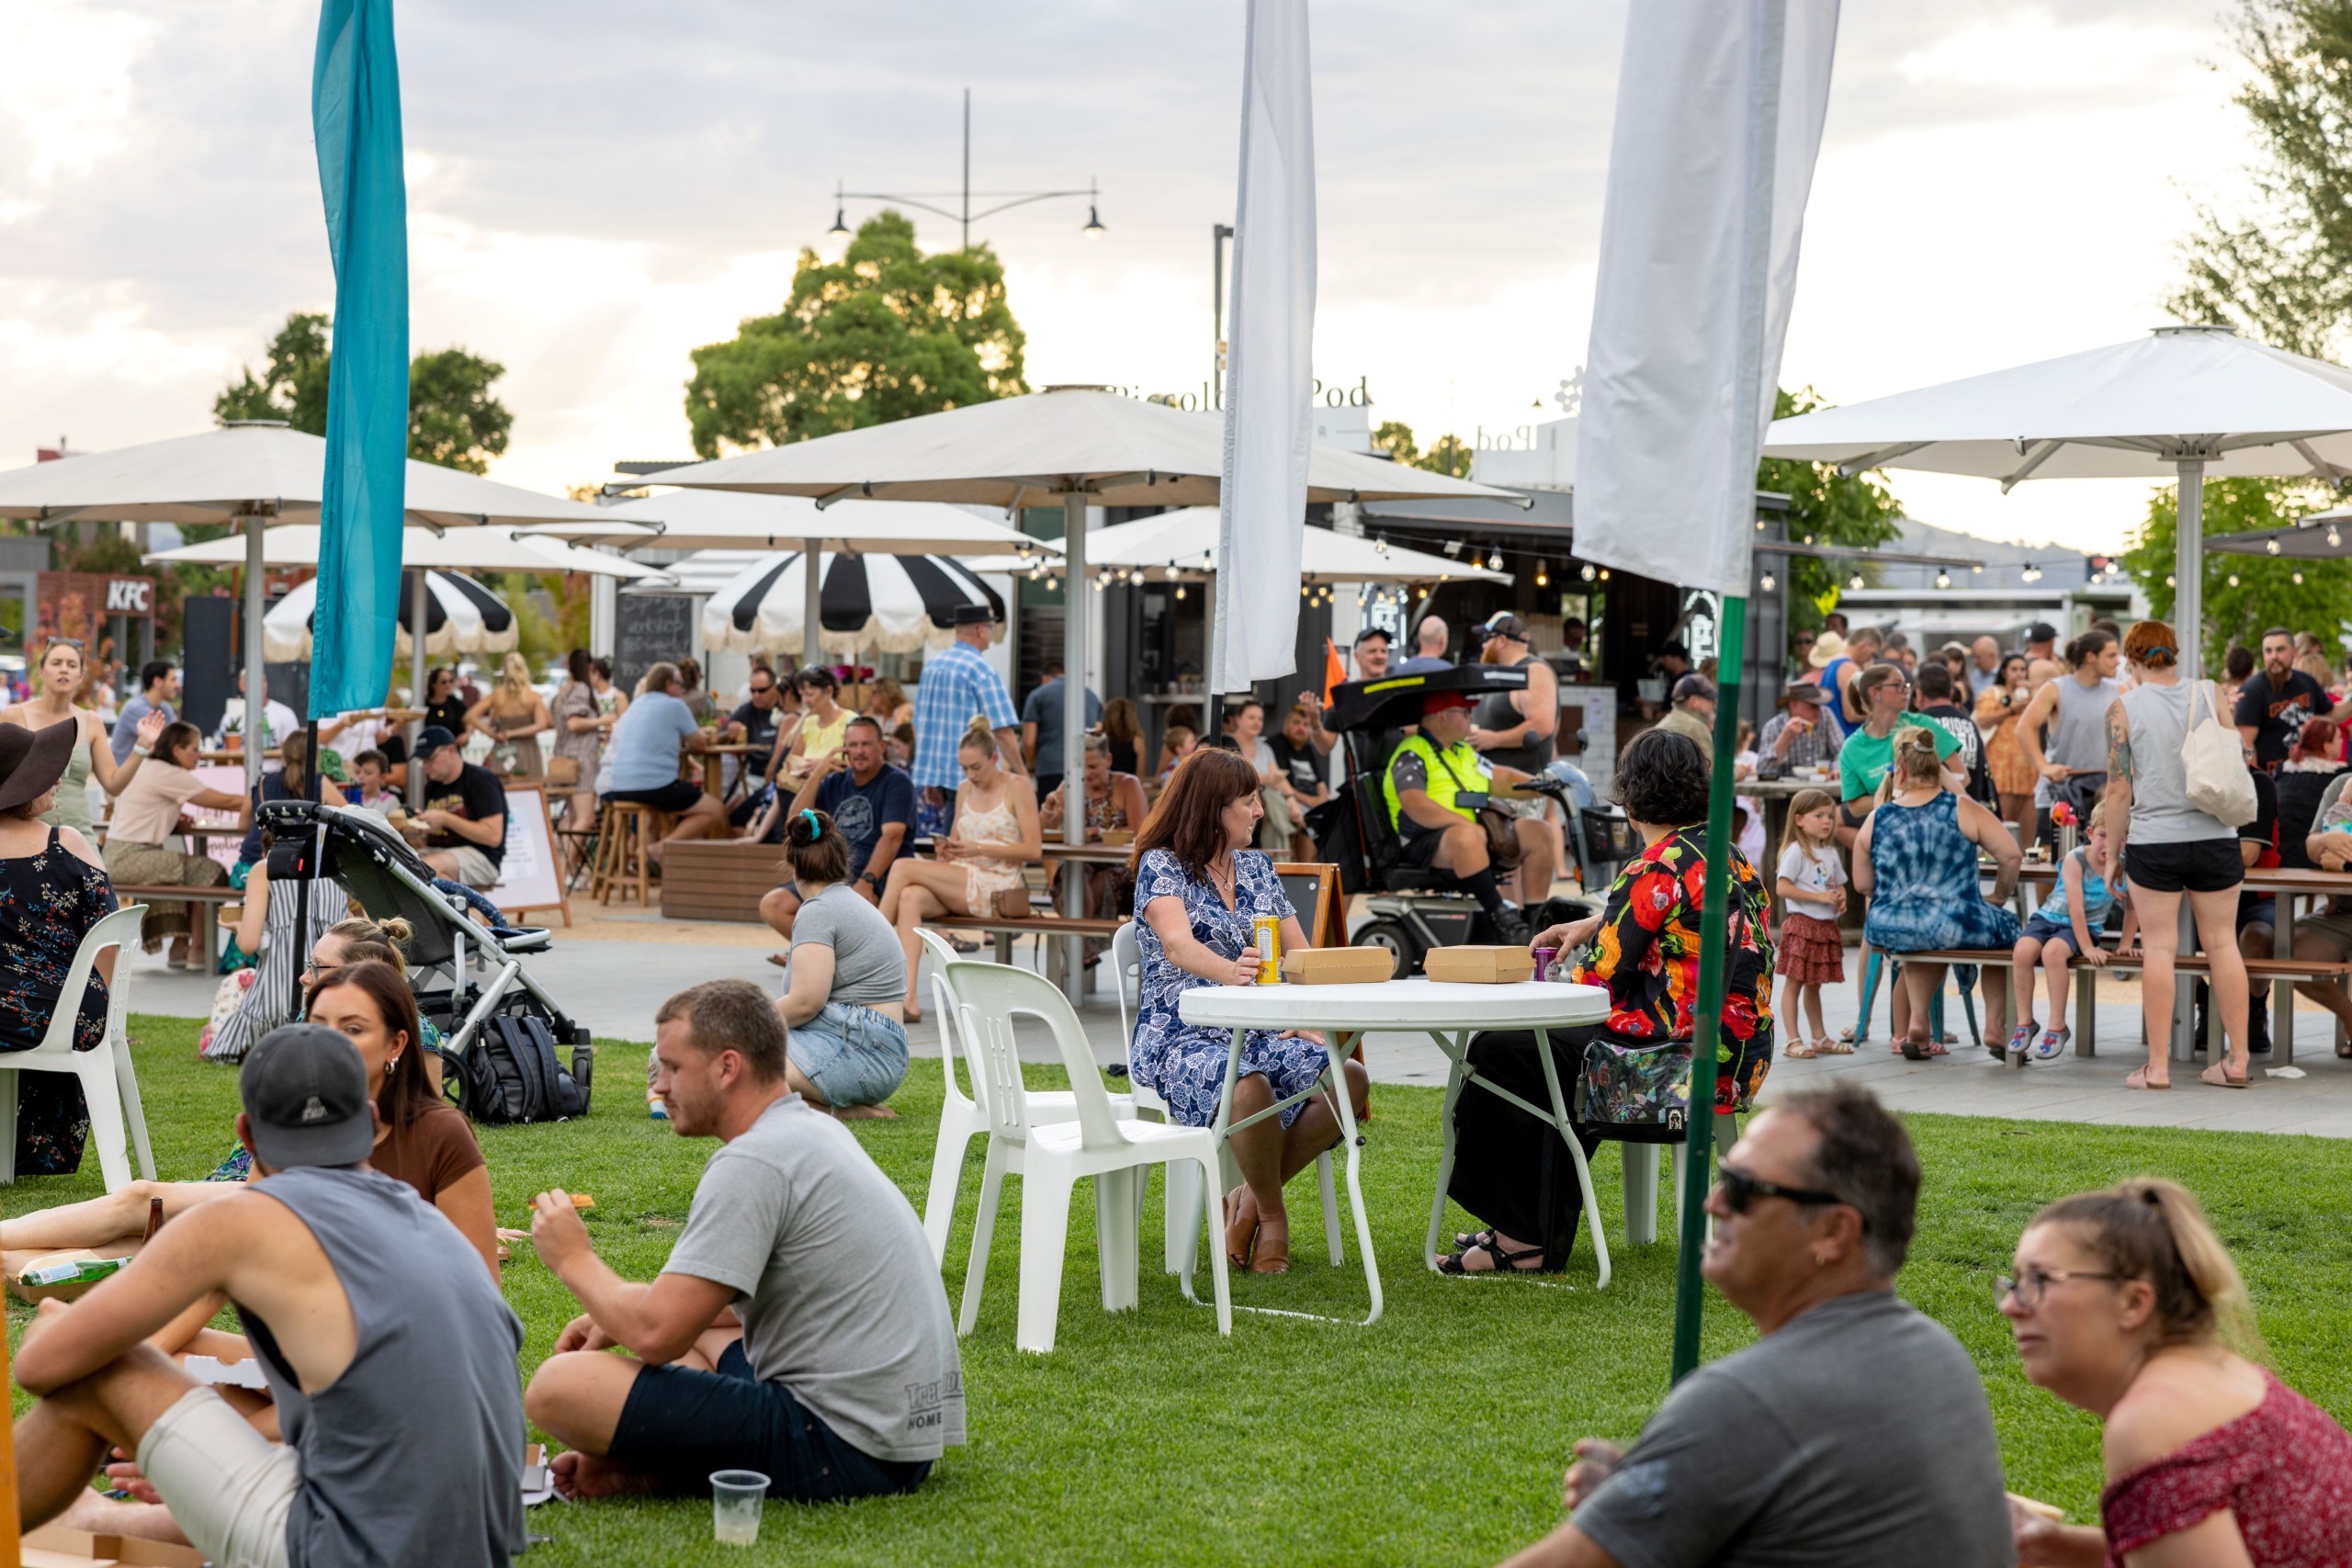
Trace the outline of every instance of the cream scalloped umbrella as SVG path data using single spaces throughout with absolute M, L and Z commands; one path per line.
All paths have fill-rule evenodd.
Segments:
M 1072 590 L 1065 599 L 1065 776 L 1082 775 L 1091 605 L 1075 585 L 1087 576 L 1087 507 L 1216 505 L 1226 461 L 1222 416 L 1186 412 L 1081 386 L 991 400 L 662 472 L 650 479 L 662 485 L 811 497 L 823 507 L 855 500 L 980 504 L 1012 513 L 1047 506 L 1062 511 L 1064 563 Z M 1524 502 L 1520 495 L 1358 454 L 1318 446 L 1308 455 L 1307 503 L 1435 497 Z M 1083 844 L 1083 813 L 1070 813 L 1065 829 L 1070 844 Z M 1083 878 L 1066 878 L 1072 914 L 1082 908 Z M 1073 990 L 1082 985 L 1074 941 L 1068 964 Z
M 1764 447 L 1767 456 L 1837 464 L 1847 472 L 1888 467 L 1996 478 L 2005 491 L 2029 479 L 2119 478 L 2177 479 L 2179 493 L 2175 581 L 2181 666 L 2201 674 L 2201 489 L 2206 477 L 2310 475 L 2335 480 L 2352 476 L 2352 369 L 2272 348 L 2218 325 L 2159 327 L 2147 338 L 1774 422 Z
M 277 422 L 236 422 L 218 429 L 0 472 L 0 516 L 42 523 L 70 520 L 137 521 L 232 525 L 246 535 L 244 626 L 248 660 L 264 646 L 262 590 L 264 530 L 286 523 L 317 522 L 323 485 L 325 441 Z M 408 524 L 432 528 L 597 522 L 598 509 L 412 459 L 405 470 L 405 517 Z M 246 682 L 246 732 L 262 733 L 262 682 Z M 257 749 L 246 751 L 248 786 L 257 780 L 261 759 Z

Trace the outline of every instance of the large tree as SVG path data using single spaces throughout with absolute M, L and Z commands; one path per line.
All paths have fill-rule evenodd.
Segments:
M 492 393 L 492 385 L 504 372 L 503 366 L 456 347 L 418 355 L 412 362 L 408 446 L 413 458 L 478 474 L 486 472 L 490 460 L 506 451 L 513 424 L 513 413 Z M 264 375 L 257 377 L 249 366 L 215 399 L 214 412 L 220 422 L 250 419 L 284 420 L 293 428 L 320 435 L 325 432 L 332 331 L 331 318 L 315 312 L 292 313 L 269 344 Z
M 1792 542 L 1870 548 L 1897 538 L 1902 508 L 1874 472 L 1843 477 L 1835 465 L 1768 457 L 1758 465 L 1757 489 L 1789 494 L 1792 506 L 1786 517 L 1786 536 Z M 1785 564 L 1791 629 L 1817 628 L 1836 603 L 1855 567 L 1849 562 L 1791 555 Z M 1826 406 L 1809 387 L 1799 393 L 1781 389 L 1776 392 L 1775 418 L 1788 418 Z
M 2187 278 L 2164 302 L 2181 321 L 2225 322 L 2274 346 L 2329 358 L 2342 353 L 2352 326 L 2352 0 L 2239 0 L 2233 40 L 2247 70 L 2235 101 L 2247 116 L 2257 152 L 2233 211 L 2202 208 L 2182 249 Z M 2229 642 L 2281 622 L 2334 640 L 2352 611 L 2352 589 L 2341 566 L 2307 567 L 2270 558 L 2209 555 L 2203 562 L 2202 601 L 2208 670 L 2218 669 Z M 2214 535 L 2281 525 L 2346 499 L 2352 488 L 2301 479 L 2231 479 L 2206 483 L 2203 532 Z M 2170 617 L 2175 602 L 2176 489 L 2159 490 L 2124 559 L 2159 617 Z
M 1451 477 L 1465 479 L 1469 476 L 1474 455 L 1472 449 L 1459 436 L 1450 433 L 1438 437 L 1426 453 L 1420 449 L 1411 426 L 1401 422 L 1388 421 L 1377 425 L 1371 437 L 1372 446 L 1389 454 L 1394 461 Z
M 2339 345 L 2352 321 L 2352 0 L 2239 0 L 2233 39 L 2247 70 L 2235 101 L 2248 117 L 2257 152 L 2238 202 L 2227 212 L 2203 207 L 2183 249 L 2188 278 L 2165 302 L 2184 321 L 2228 321 L 2277 346 L 2318 356 Z
M 987 244 L 925 254 L 917 248 L 912 222 L 895 211 L 884 211 L 862 225 L 838 263 L 825 263 L 813 251 L 801 251 L 789 297 L 777 314 L 743 320 L 734 339 L 695 349 L 685 401 L 695 452 L 709 458 L 727 449 L 779 445 L 1023 393 L 1025 337 L 1007 305 L 1001 264 Z

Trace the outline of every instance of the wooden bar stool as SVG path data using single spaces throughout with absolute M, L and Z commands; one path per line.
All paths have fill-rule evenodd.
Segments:
M 598 839 L 597 858 L 591 892 L 601 906 L 609 906 L 616 891 L 625 896 L 633 886 L 640 908 L 649 908 L 651 878 L 648 846 L 664 837 L 673 824 L 672 817 L 639 802 L 605 801 L 603 806 L 603 817 Z

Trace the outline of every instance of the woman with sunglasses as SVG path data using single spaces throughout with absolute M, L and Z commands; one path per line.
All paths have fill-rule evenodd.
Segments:
M 37 730 L 71 720 L 80 731 L 65 773 L 59 782 L 57 804 L 40 819 L 51 826 L 74 828 L 86 837 L 93 836 L 86 784 L 94 775 L 109 799 L 120 795 L 150 755 L 167 721 L 163 714 L 151 714 L 139 724 L 137 746 L 120 765 L 117 764 L 106 732 L 96 713 L 75 704 L 85 684 L 86 661 L 82 642 L 66 638 L 51 638 L 37 661 L 40 682 L 36 695 L 0 713 L 0 721 Z
M 2143 1179 L 2060 1201 L 2039 1213 L 2018 1243 L 2011 1275 L 1996 1281 L 1996 1298 L 2030 1380 L 2105 1422 L 2100 1527 L 2065 1527 L 2011 1506 L 2020 1567 L 2123 1564 L 2130 1568 L 2272 1568 L 2352 1561 L 2352 1435 L 2266 1368 L 2251 1303 L 2229 1255 L 2188 1190 L 2168 1180 Z

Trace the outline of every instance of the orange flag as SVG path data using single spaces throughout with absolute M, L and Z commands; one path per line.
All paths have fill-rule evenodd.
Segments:
M 1327 668 L 1322 698 L 1327 705 L 1330 705 L 1334 688 L 1347 680 L 1346 672 L 1333 640 L 1327 636 Z

